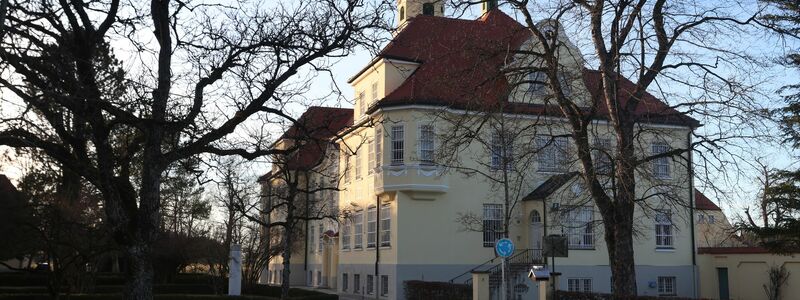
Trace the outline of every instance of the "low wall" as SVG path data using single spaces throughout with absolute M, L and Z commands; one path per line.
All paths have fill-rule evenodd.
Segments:
M 782 300 L 796 299 L 800 293 L 800 253 L 789 255 L 780 255 L 772 254 L 761 248 L 751 247 L 739 247 L 737 248 L 699 248 L 697 260 L 700 277 L 700 298 L 720 299 L 721 286 L 724 290 L 725 283 L 720 283 L 722 274 L 727 271 L 727 283 L 729 299 L 736 300 L 753 300 L 768 299 L 764 288 L 769 282 L 769 268 L 784 266 L 789 274 L 788 280 L 782 287 Z

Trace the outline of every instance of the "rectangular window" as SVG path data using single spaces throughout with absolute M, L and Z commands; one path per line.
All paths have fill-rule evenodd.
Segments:
M 369 140 L 367 144 L 368 150 L 368 154 L 367 173 L 369 174 L 373 174 L 374 170 L 376 156 L 375 158 L 375 147 L 373 141 L 374 140 Z
M 355 172 L 355 177 L 356 179 L 360 179 L 362 178 L 361 173 L 361 166 L 362 166 L 360 153 L 363 153 L 363 151 L 358 151 L 361 149 L 357 149 L 356 152 L 354 156 Z
M 671 177 L 670 168 L 670 158 L 668 157 L 655 158 L 657 159 L 652 160 L 652 173 L 655 178 L 662 179 L 668 179 Z M 665 143 L 653 143 L 652 146 L 652 155 L 657 155 L 665 153 L 670 151 L 670 147 Z
M 342 232 L 341 246 L 343 250 L 348 250 L 350 249 L 351 239 L 351 225 L 349 220 L 345 220 L 343 225 Z
M 496 241 L 503 237 L 503 208 L 502 204 L 483 204 L 483 247 L 493 247 Z
M 676 277 L 672 276 L 658 276 L 658 292 L 659 296 L 676 296 Z
M 354 293 L 360 293 L 361 291 L 361 285 L 360 278 L 360 274 L 354 274 L 353 278 L 354 280 Z
M 366 113 L 366 103 L 365 94 L 362 90 L 359 94 L 358 99 L 359 115 L 362 116 Z
M 343 273 L 342 276 L 342 291 L 347 291 L 348 289 L 348 275 L 347 273 Z
M 313 225 L 311 226 L 310 227 L 309 242 L 309 247 L 308 251 L 310 252 L 314 252 L 315 247 L 314 245 L 316 238 L 315 232 L 315 228 Z
M 581 206 L 567 208 L 565 229 L 567 233 L 569 246 L 570 249 L 594 249 L 594 234 L 593 230 L 594 226 L 593 221 L 593 212 L 591 207 Z
M 673 240 L 671 214 L 670 210 L 662 210 L 656 211 L 655 218 L 655 225 L 656 247 L 659 248 L 673 248 Z
M 592 278 L 568 278 L 568 291 L 573 292 L 592 292 Z
M 702 224 L 706 223 L 706 221 L 705 214 L 701 213 L 700 213 L 696 215 L 698 220 L 697 219 L 698 224 Z
M 373 248 L 376 246 L 377 230 L 377 214 L 376 216 L 377 211 L 375 207 L 371 207 L 367 209 L 367 248 Z
M 375 103 L 378 99 L 378 82 L 374 82 L 373 84 L 372 82 L 371 91 L 372 95 L 371 103 Z
M 597 138 L 595 141 L 595 145 L 593 150 L 594 156 L 594 160 L 595 168 L 599 174 L 604 175 L 609 175 L 612 170 L 612 161 L 611 157 L 613 149 L 611 146 L 611 142 L 610 139 L 604 138 Z
M 380 246 L 391 246 L 391 205 L 386 204 L 381 207 L 380 215 L 381 217 L 380 229 L 381 231 L 380 238 Z
M 353 170 L 351 155 L 345 151 L 344 152 L 343 150 L 342 155 L 344 158 L 344 162 L 345 176 L 344 180 L 346 183 L 351 181 L 352 177 L 352 168 Z
M 395 125 L 391 127 L 391 165 L 404 165 L 404 125 Z
M 434 162 L 435 149 L 434 140 L 434 134 L 435 134 L 433 125 L 419 125 L 419 138 L 418 145 L 420 164 L 428 165 L 432 165 Z
M 375 166 L 375 172 L 381 172 L 381 168 L 383 159 L 382 149 L 383 151 L 383 134 L 381 128 L 377 128 L 376 130 L 375 137 L 375 153 L 376 157 L 375 162 L 374 168 Z
M 381 296 L 387 296 L 389 292 L 389 279 L 388 275 L 381 275 L 380 292 Z
M 354 214 L 354 238 L 355 242 L 354 249 L 362 249 L 363 245 L 363 211 L 359 211 Z
M 509 134 L 503 134 L 496 132 L 492 134 L 491 141 L 491 160 L 490 165 L 493 170 L 500 170 L 503 165 L 507 170 L 511 168 L 513 161 L 513 140 Z
M 528 74 L 529 83 L 528 84 L 528 92 L 535 95 L 539 95 L 544 94 L 546 85 L 545 83 L 546 77 L 544 71 L 534 71 Z
M 539 136 L 535 140 L 537 151 L 537 170 L 541 172 L 564 172 L 567 170 L 568 162 L 568 154 L 567 137 L 561 137 Z
M 710 224 L 714 224 L 715 222 L 715 216 L 713 215 L 709 215 L 708 218 L 708 223 Z
M 366 289 L 367 294 L 371 294 L 370 295 L 374 294 L 374 276 L 372 275 L 367 275 Z
M 318 228 L 319 235 L 318 240 L 318 246 L 317 251 L 321 253 L 322 252 L 323 252 L 324 241 L 323 238 L 324 234 L 323 233 L 323 226 L 321 223 Z

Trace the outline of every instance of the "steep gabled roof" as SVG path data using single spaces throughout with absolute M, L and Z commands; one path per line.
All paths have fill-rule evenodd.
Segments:
M 568 173 L 553 175 L 540 185 L 533 191 L 524 197 L 523 196 L 522 201 L 544 200 L 555 192 L 567 183 L 574 177 L 579 173 L 577 171 Z
M 288 155 L 286 161 L 280 162 L 281 167 L 293 170 L 297 170 L 310 169 L 318 165 L 324 157 L 330 143 L 330 139 L 334 138 L 338 133 L 353 124 L 353 110 L 346 108 L 323 107 L 319 106 L 313 106 L 308 108 L 286 132 L 282 135 L 280 139 L 290 139 L 300 145 L 294 152 Z M 270 177 L 270 173 L 258 177 L 258 182 L 266 181 Z
M 422 15 L 410 19 L 403 30 L 379 53 L 378 57 L 383 58 L 417 62 L 420 66 L 400 86 L 371 106 L 370 111 L 384 107 L 412 105 L 444 106 L 461 109 L 493 109 L 500 108 L 511 113 L 563 116 L 562 111 L 553 105 L 548 105 L 508 102 L 508 94 L 510 85 L 502 69 L 513 60 L 513 50 L 519 48 L 530 36 L 530 32 L 522 25 L 501 11 L 493 10 L 476 20 L 468 20 Z M 671 108 L 649 93 L 645 92 L 642 103 L 638 106 L 635 113 L 643 122 L 662 123 L 698 127 L 699 122 Z M 601 77 L 599 71 L 584 69 L 582 73 L 583 80 L 596 104 L 596 115 L 602 119 L 608 112 L 602 101 Z M 620 104 L 624 105 L 635 90 L 635 84 L 620 76 L 618 96 Z
M 721 208 L 718 206 L 713 202 L 706 196 L 701 192 L 696 189 L 694 190 L 695 194 L 695 208 L 701 210 L 708 210 L 721 211 Z

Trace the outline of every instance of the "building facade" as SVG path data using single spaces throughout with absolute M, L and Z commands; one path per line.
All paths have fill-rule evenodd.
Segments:
M 333 289 L 341 294 L 389 299 L 404 299 L 403 282 L 410 280 L 468 282 L 471 269 L 494 270 L 498 264 L 493 246 L 504 235 L 515 243 L 520 264 L 545 264 L 563 274 L 557 284 L 560 290 L 611 292 L 611 277 L 601 218 L 582 183 L 566 120 L 553 111 L 541 73 L 509 74 L 503 71 L 534 60 L 520 51 L 539 48 L 523 25 L 486 3 L 483 16 L 476 20 L 444 18 L 442 1 L 400 0 L 397 7 L 400 26 L 392 41 L 350 81 L 356 105 L 327 130 L 332 145 L 301 178 L 311 186 L 332 188 L 296 199 L 302 201 L 331 203 L 339 219 L 308 220 L 301 225 L 297 249 L 291 261 L 292 284 Z M 637 195 L 642 201 L 635 213 L 636 280 L 641 295 L 697 296 L 698 273 L 695 258 L 694 201 L 689 154 L 652 160 L 637 176 Z M 649 93 L 644 100 L 636 155 L 647 156 L 689 146 L 697 122 L 669 108 Z M 590 108 L 599 95 L 600 73 L 588 69 L 578 49 L 563 34 L 559 34 L 560 83 L 575 102 Z M 615 146 L 611 127 L 601 117 L 590 125 L 598 168 L 612 165 L 602 154 Z M 565 236 L 568 246 L 568 256 L 546 261 L 541 252 L 547 235 Z M 519 298 L 534 299 L 536 294 L 522 270 L 511 274 L 512 292 Z M 261 179 L 263 190 L 281 186 L 279 165 Z M 274 259 L 263 281 L 279 284 L 282 259 Z M 317 106 L 300 118 L 313 120 Z M 634 84 L 622 79 L 622 89 L 631 89 Z M 469 136 L 469 142 L 459 143 L 459 138 Z M 605 184 L 612 189 L 611 177 Z

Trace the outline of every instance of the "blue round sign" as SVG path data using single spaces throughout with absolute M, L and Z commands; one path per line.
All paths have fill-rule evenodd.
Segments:
M 501 257 L 508 257 L 512 255 L 515 249 L 513 243 L 510 239 L 506 238 L 505 238 L 498 240 L 495 246 L 496 253 Z

